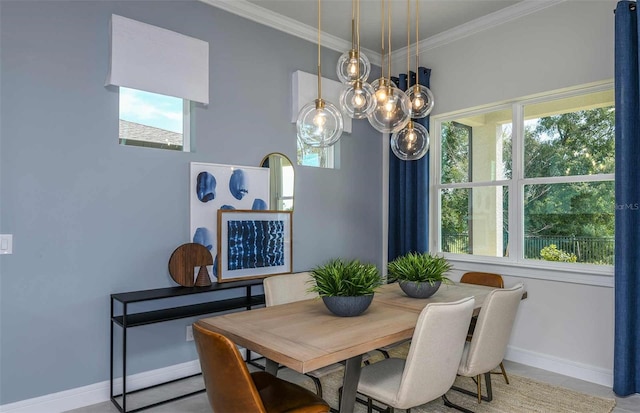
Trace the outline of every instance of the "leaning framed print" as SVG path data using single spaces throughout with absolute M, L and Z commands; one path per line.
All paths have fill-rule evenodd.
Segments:
M 223 282 L 241 279 L 260 278 L 277 274 L 288 273 L 292 272 L 292 211 L 226 210 L 220 209 L 217 216 L 217 258 L 217 272 L 218 282 Z
M 217 276 L 217 260 L 216 251 L 218 251 L 217 238 L 217 213 L 218 209 L 229 210 L 269 210 L 269 172 L 269 168 L 190 162 L 190 241 L 204 246 L 212 253 L 214 265 L 206 267 L 213 281 Z

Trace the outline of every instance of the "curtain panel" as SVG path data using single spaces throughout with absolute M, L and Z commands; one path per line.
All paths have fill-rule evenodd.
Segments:
M 388 260 L 390 261 L 409 252 L 428 252 L 428 239 L 429 227 L 428 218 L 429 196 L 429 153 L 419 160 L 413 161 L 404 161 L 399 159 L 390 150 L 389 161 L 389 223 Z M 416 75 L 413 71 L 408 74 L 400 74 L 398 78 L 391 78 L 401 90 L 405 91 L 409 87 L 415 84 Z M 429 87 L 431 69 L 419 67 L 419 84 Z M 429 117 L 413 120 L 422 125 L 429 131 Z
M 640 157 L 640 98 L 639 81 L 640 73 L 638 39 L 638 10 L 635 2 L 620 0 L 615 11 L 615 105 L 616 109 L 615 128 L 615 307 L 614 372 L 614 392 L 622 397 L 640 392 L 640 198 L 640 169 L 637 164 Z

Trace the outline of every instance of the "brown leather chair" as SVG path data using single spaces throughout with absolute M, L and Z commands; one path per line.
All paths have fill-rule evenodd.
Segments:
M 460 280 L 460 283 L 464 283 L 487 286 L 498 288 L 504 288 L 504 282 L 502 276 L 494 273 L 478 272 L 466 272 Z M 467 338 L 467 341 L 471 341 L 477 320 L 477 315 L 472 318 Z M 510 384 L 502 361 L 499 366 L 506 383 Z M 498 372 L 491 372 L 495 374 L 501 374 Z
M 204 329 L 196 321 L 193 325 L 194 338 L 199 357 L 208 398 L 214 412 L 235 413 L 324 413 L 330 411 L 330 406 L 322 399 L 312 392 L 302 387 L 262 371 L 250 373 L 235 344 L 223 335 Z

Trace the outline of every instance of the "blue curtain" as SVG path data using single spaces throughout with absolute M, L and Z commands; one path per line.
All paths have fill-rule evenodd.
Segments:
M 389 162 L 389 228 L 388 257 L 389 261 L 408 252 L 428 252 L 428 234 L 429 230 L 428 219 L 429 193 L 429 153 L 419 160 L 415 161 L 403 161 L 397 158 L 390 149 Z M 391 78 L 401 90 L 406 90 L 410 86 L 415 84 L 416 74 L 410 71 L 409 75 L 402 74 L 397 78 Z M 431 69 L 419 67 L 419 83 L 429 88 Z M 429 129 L 429 117 L 414 120 Z
M 616 107 L 615 148 L 615 307 L 614 392 L 623 397 L 640 391 L 640 201 L 639 197 L 640 191 L 640 103 L 639 79 L 640 75 L 638 40 L 638 11 L 635 2 L 620 0 L 615 11 L 615 103 Z

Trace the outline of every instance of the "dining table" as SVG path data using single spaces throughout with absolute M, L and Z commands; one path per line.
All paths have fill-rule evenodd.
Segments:
M 452 302 L 471 296 L 475 297 L 475 314 L 479 312 L 486 297 L 495 288 L 463 283 L 442 284 L 436 293 L 429 298 L 421 299 L 408 297 L 395 282 L 381 286 L 375 293 L 372 303 L 363 314 L 353 317 L 338 317 L 328 310 L 321 299 L 317 298 L 200 319 L 196 323 L 204 328 L 224 335 L 240 346 L 262 355 L 267 359 L 266 370 L 272 374 L 276 375 L 280 364 L 301 373 L 306 373 L 339 362 L 345 362 L 342 396 L 339 408 L 340 413 L 353 412 L 354 408 L 363 355 L 379 348 L 412 338 L 420 311 L 429 303 Z

